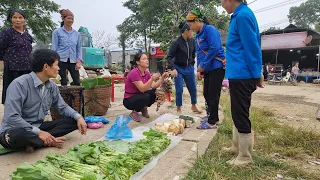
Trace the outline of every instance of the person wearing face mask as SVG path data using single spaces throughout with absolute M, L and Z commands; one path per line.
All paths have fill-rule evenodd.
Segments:
M 61 78 L 61 85 L 66 86 L 68 81 L 67 74 L 67 70 L 69 71 L 73 80 L 72 85 L 80 85 L 80 76 L 79 71 L 83 62 L 82 57 L 82 43 L 80 33 L 73 29 L 72 26 L 74 22 L 74 16 L 72 12 L 68 9 L 59 10 L 62 18 L 61 27 L 53 31 L 52 36 L 52 50 L 57 51 L 60 56 L 60 60 L 59 65 L 60 69 L 59 74 Z
M 141 117 L 139 113 L 140 111 L 143 117 L 148 118 L 150 117 L 147 108 L 151 106 L 155 102 L 157 97 L 156 94 L 156 90 L 164 81 L 169 74 L 165 73 L 161 77 L 160 73 L 153 73 L 152 77 L 148 69 L 149 65 L 149 61 L 147 55 L 143 53 L 137 53 L 134 58 L 130 63 L 135 67 L 128 73 L 125 83 L 125 90 L 123 104 L 127 109 L 132 110 L 129 116 L 136 122 L 141 122 Z
M 187 16 L 187 22 L 191 29 L 197 33 L 195 41 L 196 47 L 198 72 L 197 73 L 197 79 L 201 81 L 203 73 L 204 77 L 204 90 L 203 94 L 205 99 L 207 112 L 207 116 L 198 128 L 199 129 L 213 129 L 217 128 L 220 124 L 218 113 L 220 97 L 222 86 L 222 82 L 224 78 L 225 74 L 224 63 L 225 65 L 225 54 L 222 45 L 221 37 L 219 32 L 214 26 L 210 25 L 207 18 L 201 13 L 199 9 L 195 9 L 190 12 Z
M 167 66 L 171 73 L 172 77 L 174 77 L 175 86 L 176 92 L 176 99 L 177 113 L 181 113 L 182 100 L 183 88 L 183 83 L 185 82 L 191 98 L 191 103 L 192 105 L 191 110 L 196 113 L 203 113 L 196 107 L 197 101 L 197 97 L 196 80 L 194 71 L 195 55 L 196 51 L 195 46 L 195 42 L 193 38 L 193 32 L 188 25 L 186 21 L 180 23 L 179 27 L 181 34 L 178 38 L 173 41 L 169 49 L 167 56 Z
M 227 149 L 238 156 L 226 162 L 231 165 L 240 166 L 244 166 L 253 163 L 251 155 L 253 151 L 254 137 L 254 133 L 251 127 L 251 123 L 249 116 L 252 94 L 256 90 L 257 86 L 263 88 L 264 86 L 262 70 L 262 61 L 261 42 L 259 28 L 257 21 L 253 12 L 247 5 L 245 1 L 241 0 L 222 0 L 222 7 L 226 10 L 228 14 L 232 14 L 229 29 L 228 38 L 226 44 L 226 56 L 227 60 L 226 67 L 226 75 L 229 81 L 229 85 L 230 93 L 232 118 L 234 123 L 233 130 L 233 139 L 231 148 L 225 148 Z
M 6 98 L 6 92 L 8 87 L 13 80 L 18 77 L 22 75 L 27 74 L 31 72 L 31 65 L 29 61 L 29 57 L 32 51 L 32 47 L 33 39 L 32 37 L 25 28 L 26 18 L 25 12 L 19 9 L 15 9 L 8 12 L 7 21 L 11 23 L 13 27 L 0 31 L 0 60 L 4 61 L 3 83 L 2 100 L 2 104 L 5 104 Z

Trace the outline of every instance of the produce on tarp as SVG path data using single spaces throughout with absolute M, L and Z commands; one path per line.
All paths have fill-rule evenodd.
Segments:
M 155 128 L 156 130 L 164 133 L 169 133 L 167 134 L 172 135 L 176 136 L 183 133 L 185 128 L 190 128 L 194 122 L 193 118 L 188 116 L 180 116 L 180 117 L 166 122 L 164 123 L 157 123 L 155 124 Z
M 99 141 L 86 144 L 81 144 L 72 148 L 64 155 L 51 154 L 47 155 L 45 159 L 37 161 L 35 164 L 23 163 L 12 173 L 11 178 L 13 180 L 129 180 L 131 176 L 139 171 L 150 161 L 152 157 L 164 151 L 171 144 L 171 139 L 164 133 L 151 129 L 147 132 L 142 133 L 146 138 L 140 140 L 135 143 L 129 143 L 117 141 L 110 143 L 110 141 Z M 125 148 L 121 152 L 114 150 L 120 146 L 118 145 L 125 145 Z M 107 145 L 112 144 L 113 148 Z
M 181 115 L 180 114 L 179 119 L 181 119 L 185 120 L 185 128 L 190 128 L 194 122 L 195 122 L 193 118 L 188 116 Z

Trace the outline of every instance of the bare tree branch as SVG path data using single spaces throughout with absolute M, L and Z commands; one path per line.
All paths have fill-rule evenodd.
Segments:
M 106 34 L 105 31 L 97 31 L 92 33 L 92 38 L 94 47 L 102 48 L 109 50 L 118 43 L 118 41 L 117 37 L 111 34 Z

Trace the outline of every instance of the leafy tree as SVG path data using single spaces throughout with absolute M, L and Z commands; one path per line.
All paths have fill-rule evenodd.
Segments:
M 316 29 L 319 31 L 320 31 L 320 1 L 318 0 L 309 0 L 299 5 L 301 6 L 291 7 L 288 16 L 290 23 L 294 23 L 297 27 L 305 28 L 309 28 Z
M 320 32 L 320 23 L 318 23 L 317 25 L 316 23 L 315 30 L 318 32 Z
M 52 21 L 51 16 L 52 13 L 58 12 L 59 7 L 60 6 L 53 1 L 49 0 L 0 0 L 0 19 L 6 20 L 7 15 L 8 11 L 15 8 L 19 8 L 24 10 L 26 14 L 27 18 L 27 26 L 31 31 L 37 40 L 44 42 L 48 42 L 49 38 L 50 40 L 52 31 L 56 28 L 56 24 Z M 7 22 L 5 22 L 3 29 L 11 25 Z
M 127 18 L 126 19 L 122 24 L 117 26 L 117 30 L 120 32 L 120 36 L 118 37 L 119 43 L 119 45 L 122 49 L 122 68 L 123 72 L 124 72 L 126 64 L 125 62 L 125 58 L 126 54 L 125 53 L 125 49 L 131 45 L 132 45 L 133 41 L 132 40 L 132 36 L 134 29 L 135 28 L 131 28 L 130 18 L 131 17 Z
M 124 27 L 127 28 L 127 31 L 130 31 L 130 37 L 133 38 L 137 39 L 139 37 L 143 37 L 144 45 L 144 47 L 147 53 L 150 48 L 148 48 L 148 34 L 150 30 L 150 26 L 152 26 L 152 20 L 148 19 L 144 19 L 142 16 L 142 10 L 140 4 L 141 4 L 140 0 L 129 0 L 122 5 L 132 11 L 133 14 L 128 18 L 125 21 L 126 24 L 130 23 L 130 26 Z M 150 45 L 150 40 L 149 42 L 149 47 Z
M 210 23 L 211 24 L 217 28 L 217 29 L 227 31 L 229 27 L 229 24 L 230 16 L 228 15 L 224 12 L 221 14 L 219 14 L 218 9 L 219 5 L 220 7 L 220 2 L 218 1 L 211 1 L 209 4 L 205 5 L 203 9 L 202 10 L 203 14 L 207 17 Z
M 132 32 L 131 36 L 144 36 L 146 50 L 151 48 L 146 48 L 147 40 L 147 36 L 149 39 L 149 46 L 151 43 L 151 41 L 155 43 L 160 43 L 163 51 L 167 50 L 172 40 L 176 38 L 180 34 L 178 27 L 179 23 L 182 21 L 189 11 L 197 7 L 201 9 L 211 22 L 215 26 L 219 29 L 227 30 L 228 26 L 228 22 L 229 16 L 224 14 L 220 15 L 217 10 L 218 3 L 221 1 L 217 0 L 214 1 L 210 0 L 200 0 L 196 1 L 188 0 L 160 0 L 162 1 L 154 0 L 129 0 L 123 4 L 124 6 L 131 10 L 133 13 L 130 17 L 132 25 L 125 28 Z
M 142 13 L 143 17 L 146 19 L 150 17 L 157 17 L 157 22 L 159 22 L 149 34 L 153 41 L 161 44 L 161 49 L 166 52 L 168 48 L 173 39 L 174 39 L 180 34 L 178 27 L 179 23 L 184 19 L 190 10 L 197 8 L 203 9 L 205 5 L 210 4 L 211 0 L 201 0 L 197 1 L 187 0 L 164 0 L 160 1 L 154 0 L 142 0 L 140 5 L 143 10 Z

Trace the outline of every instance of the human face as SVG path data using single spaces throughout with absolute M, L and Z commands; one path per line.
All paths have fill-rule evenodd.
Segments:
M 143 54 L 140 58 L 140 60 L 136 62 L 139 67 L 146 69 L 149 67 L 149 61 L 147 55 Z
M 193 30 L 191 28 L 190 30 L 186 30 L 185 32 L 188 38 L 192 38 L 193 36 Z
M 188 21 L 187 23 L 192 31 L 197 32 L 199 32 L 201 28 L 199 20 L 196 19 L 195 21 Z
M 221 3 L 222 7 L 225 9 L 228 14 L 229 14 L 233 13 L 234 9 L 233 7 L 234 5 L 233 4 L 234 0 L 222 0 Z
M 26 21 L 24 17 L 20 14 L 16 12 L 15 12 L 12 17 L 11 20 L 12 23 L 14 27 L 19 28 L 23 27 L 25 25 L 25 21 Z
M 74 17 L 72 16 L 67 16 L 64 20 L 64 25 L 68 26 L 72 26 L 74 21 Z
M 53 66 L 50 66 L 47 64 L 44 65 L 44 71 L 49 78 L 56 78 L 59 72 L 59 68 L 60 69 L 58 65 L 58 62 L 60 61 L 56 60 L 52 65 Z

